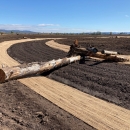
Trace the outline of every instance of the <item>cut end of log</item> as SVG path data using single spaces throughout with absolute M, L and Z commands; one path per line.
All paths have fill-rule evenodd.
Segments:
M 5 72 L 1 69 L 0 70 L 0 83 L 1 83 L 5 82 L 5 78 L 6 78 Z

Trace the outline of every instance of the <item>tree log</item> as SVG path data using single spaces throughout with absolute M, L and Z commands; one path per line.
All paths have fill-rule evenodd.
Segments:
M 93 57 L 94 57 L 103 59 L 107 61 L 116 62 L 125 62 L 130 60 L 116 55 L 102 54 L 99 52 L 95 54 L 93 53 L 92 53 L 88 56 Z
M 129 61 L 129 59 L 127 59 L 123 58 L 118 55 L 104 54 L 103 54 L 100 52 L 96 52 L 95 49 L 97 48 L 92 49 L 94 48 L 88 49 L 84 48 L 76 47 L 72 45 L 71 44 L 70 49 L 68 53 L 68 56 L 76 56 L 74 55 L 87 56 L 91 57 L 100 58 L 108 61 L 117 62 L 122 62 Z M 111 52 L 112 54 L 112 51 L 108 51 Z
M 48 62 L 34 62 L 26 64 L 24 64 L 17 66 L 11 67 L 7 67 L 0 69 L 0 83 L 7 81 L 11 79 L 17 79 L 23 77 L 25 77 L 31 75 L 35 75 L 43 73 L 58 67 L 66 65 L 76 61 L 78 61 L 82 58 L 80 56 L 77 56 L 73 57 L 68 57 L 70 58 L 64 57 L 66 58 L 56 60 L 52 60 Z
M 112 51 L 105 50 L 101 51 L 102 54 L 115 55 L 119 54 L 117 53 L 119 52 Z

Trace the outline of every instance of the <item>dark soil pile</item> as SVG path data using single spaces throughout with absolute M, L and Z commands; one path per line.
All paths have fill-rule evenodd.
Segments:
M 86 63 L 84 64 L 75 63 L 61 68 L 53 71 L 54 72 L 48 73 L 45 75 L 48 76 L 48 77 L 76 88 L 84 92 L 100 98 L 126 108 L 130 110 L 130 76 L 129 74 L 130 70 L 130 66 L 128 65 L 122 65 L 117 63 L 103 62 L 98 62 L 91 59 L 86 59 Z M 34 42 L 30 42 L 18 44 L 14 45 L 8 49 L 8 52 L 10 56 L 21 62 L 46 61 L 61 58 L 66 56 L 65 52 L 54 49 L 53 49 L 45 45 L 45 41 L 36 41 Z M 111 43 L 108 41 L 111 39 L 102 39 L 102 40 L 97 38 L 97 39 L 93 41 L 93 45 L 99 47 L 100 41 L 103 46 L 101 49 L 106 48 L 106 49 L 115 50 L 121 46 L 125 46 L 128 41 L 128 39 L 126 39 L 126 43 L 125 44 L 125 39 L 119 39 L 120 43 L 118 47 L 117 48 L 116 44 L 113 39 L 113 44 L 107 46 L 107 43 Z M 72 43 L 73 38 L 72 38 L 70 43 L 68 41 L 70 40 L 58 40 L 58 42 L 66 44 L 70 44 Z M 78 41 L 83 44 L 81 45 L 83 46 L 88 46 L 83 38 Z M 124 54 L 127 53 L 128 55 L 128 48 L 126 52 L 125 49 L 119 49 L 120 52 Z M 124 41 L 122 44 L 122 40 Z M 81 42 L 84 41 L 84 43 Z M 101 41 L 104 40 L 103 42 Z

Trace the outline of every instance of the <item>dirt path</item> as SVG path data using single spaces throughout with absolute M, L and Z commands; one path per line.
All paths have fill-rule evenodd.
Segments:
M 66 52 L 68 52 L 70 48 L 70 46 L 61 44 L 56 43 L 58 42 L 54 42 L 54 40 L 53 40 L 46 42 L 46 46 L 47 45 L 53 48 L 65 51 Z
M 62 84 L 44 77 L 31 77 L 33 78 L 20 79 L 19 81 L 26 85 L 38 93 L 57 105 L 85 122 L 98 129 L 130 129 L 130 111 L 112 104 L 101 100 L 79 91 L 66 85 Z M 0 58 L 1 58 L 1 62 L 0 63 L 4 63 L 9 65 L 10 66 L 17 65 L 18 63 L 8 56 L 6 51 L 9 46 L 18 42 L 18 41 L 9 41 L 11 42 L 5 42 L 0 44 L 0 48 L 2 51 Z M 19 41 L 20 42 L 25 42 L 23 41 Z
M 42 40 L 47 39 L 52 39 L 50 38 L 44 38 L 40 39 L 42 38 L 38 39 L 39 38 L 35 39 L 30 39 L 16 40 L 2 42 L 0 45 L 0 50 L 1 48 L 0 53 L 1 51 L 0 58 L 1 59 L 0 62 L 1 66 L 3 64 L 10 66 L 14 66 L 20 64 L 18 62 L 13 59 L 9 56 L 8 55 L 6 50 L 12 45 L 18 43 L 30 41 Z

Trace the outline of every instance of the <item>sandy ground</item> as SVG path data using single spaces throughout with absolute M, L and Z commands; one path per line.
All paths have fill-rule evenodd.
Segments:
M 44 77 L 31 77 L 33 78 L 20 79 L 19 81 L 26 85 L 41 95 L 57 105 L 75 116 L 80 119 L 92 126 L 98 129 L 127 129 L 125 130 L 130 129 L 130 111 L 112 104 L 101 100 L 79 91 L 66 85 L 62 84 Z M 0 57 L 1 59 L 0 63 L 8 64 L 10 66 L 18 65 L 18 63 L 10 57 L 8 56 L 6 51 L 11 45 L 20 42 L 24 42 L 29 40 L 27 39 L 25 40 L 4 42 L 0 44 L 1 53 Z
M 54 42 L 54 40 L 53 40 L 46 42 L 46 46 L 47 45 L 53 48 L 65 51 L 66 52 L 68 52 L 70 48 L 70 46 L 61 44 L 56 43 L 58 42 Z

